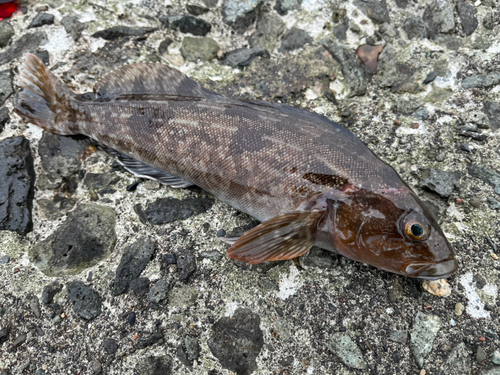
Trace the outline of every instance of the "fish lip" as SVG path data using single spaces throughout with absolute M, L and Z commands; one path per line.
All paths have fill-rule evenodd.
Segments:
M 405 267 L 404 272 L 407 276 L 429 280 L 435 280 L 449 277 L 452 274 L 457 271 L 458 267 L 458 263 L 456 259 L 452 258 L 450 259 L 444 260 L 437 263 L 427 262 L 418 262 L 410 263 Z

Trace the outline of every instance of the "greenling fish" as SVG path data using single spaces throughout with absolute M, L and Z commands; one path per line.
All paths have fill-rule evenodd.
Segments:
M 269 102 L 232 100 L 203 88 L 177 70 L 161 64 L 131 64 L 118 69 L 103 78 L 94 88 L 95 100 L 83 100 L 57 79 L 37 57 L 29 54 L 21 71 L 21 92 L 15 110 L 23 119 L 56 134 L 65 135 L 83 134 L 95 140 L 117 155 L 122 164 L 134 174 L 155 179 L 174 187 L 198 186 L 234 207 L 260 220 L 262 224 L 233 240 L 227 256 L 253 264 L 295 258 L 307 252 L 314 245 L 394 273 L 428 279 L 445 278 L 458 269 L 453 250 L 436 221 L 411 189 L 403 182 L 394 169 L 379 159 L 350 131 L 323 116 L 304 110 Z

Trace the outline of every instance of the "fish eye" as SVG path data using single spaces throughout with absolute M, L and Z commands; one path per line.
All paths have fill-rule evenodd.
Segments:
M 404 233 L 409 240 L 421 241 L 427 239 L 429 235 L 429 226 L 425 222 L 423 217 L 419 217 L 418 213 L 411 213 L 404 219 Z

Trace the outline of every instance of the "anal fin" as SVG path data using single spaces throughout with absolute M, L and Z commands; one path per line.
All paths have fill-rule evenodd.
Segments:
M 131 157 L 101 143 L 94 141 L 98 146 L 108 153 L 118 157 L 118 163 L 122 165 L 127 170 L 137 177 L 154 180 L 174 188 L 185 188 L 193 185 L 193 184 L 181 178 L 150 166 L 149 165 Z
M 264 262 L 290 259 L 295 258 L 306 253 L 315 244 L 316 230 L 316 225 L 318 221 L 324 215 L 324 211 L 294 211 L 273 218 L 261 224 L 247 232 L 234 243 L 227 253 L 228 257 L 234 259 L 244 261 L 250 264 L 255 264 Z

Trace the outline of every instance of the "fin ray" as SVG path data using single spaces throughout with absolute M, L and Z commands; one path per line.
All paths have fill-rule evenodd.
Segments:
M 316 224 L 323 215 L 325 211 L 294 211 L 271 219 L 250 230 L 237 240 L 228 251 L 228 257 L 254 264 L 270 261 L 283 260 L 294 258 L 306 253 L 315 243 L 315 234 Z
M 161 95 L 200 98 L 205 98 L 207 93 L 202 87 L 179 71 L 166 65 L 161 64 L 143 63 L 136 63 L 121 67 L 108 74 L 94 85 L 94 90 L 100 97 L 104 98 L 115 97 L 123 95 L 150 95 L 157 96 Z
M 96 141 L 93 142 L 108 153 L 118 157 L 118 162 L 127 170 L 137 177 L 154 180 L 174 188 L 185 188 L 193 185 L 193 184 L 181 178 L 150 166 L 149 165 L 131 157 L 112 148 Z

